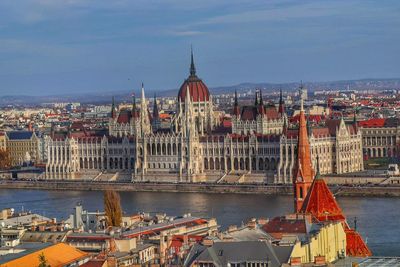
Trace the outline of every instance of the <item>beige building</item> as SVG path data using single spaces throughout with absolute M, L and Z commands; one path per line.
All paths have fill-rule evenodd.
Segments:
M 394 157 L 399 155 L 400 136 L 400 129 L 399 120 L 396 118 L 376 118 L 358 122 L 359 126 L 362 133 L 363 141 L 363 153 L 365 157 L 371 158 L 390 157 Z
M 6 133 L 6 146 L 9 152 L 10 152 L 10 156 L 12 161 L 12 165 L 16 166 L 17 165 L 21 165 L 25 162 L 32 162 L 39 163 L 41 158 L 40 148 L 41 150 L 40 143 L 40 139 L 35 132 L 27 131 L 11 131 Z
M 308 131 L 311 150 L 311 157 L 313 164 L 313 168 L 316 169 L 317 159 L 317 155 L 319 155 L 319 169 L 321 174 L 327 174 L 334 173 L 339 174 L 364 170 L 362 154 L 362 137 L 361 133 L 354 124 L 347 124 L 342 120 L 327 120 L 325 127 L 309 128 Z M 296 156 L 297 144 L 297 130 L 288 130 L 286 134 L 281 137 L 279 158 L 283 160 L 279 160 L 278 171 L 275 181 L 277 183 L 290 183 L 293 176 L 293 169 L 297 160 Z

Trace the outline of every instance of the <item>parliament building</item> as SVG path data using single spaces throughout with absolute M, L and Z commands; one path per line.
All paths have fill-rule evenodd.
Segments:
M 273 183 L 288 184 L 292 183 L 293 171 L 297 158 L 298 130 L 290 128 L 285 110 L 282 94 L 278 106 L 264 104 L 261 92 L 256 93 L 254 105 L 240 106 L 236 93 L 230 127 L 224 126 L 215 109 L 212 96 L 204 82 L 197 75 L 192 53 L 189 77 L 182 84 L 177 96 L 176 109 L 168 127 L 162 127 L 157 100 L 151 109 L 148 105 L 143 84 L 139 101 L 133 97 L 131 108 L 117 109 L 113 99 L 107 134 L 99 135 L 87 130 L 82 123 L 74 122 L 65 134 L 54 131 L 45 139 L 47 156 L 46 179 L 75 179 L 89 177 L 96 179 L 118 179 L 124 177 L 134 182 L 153 181 L 174 182 L 261 183 Z M 326 120 L 325 125 L 317 127 L 310 127 L 309 132 L 312 164 L 318 164 L 315 155 L 319 155 L 319 167 L 321 174 L 336 173 L 338 174 L 363 170 L 363 153 L 361 132 L 355 123 L 347 124 L 342 120 Z

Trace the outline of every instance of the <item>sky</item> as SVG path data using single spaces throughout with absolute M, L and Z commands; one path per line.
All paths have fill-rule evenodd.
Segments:
M 285 0 L 240 1 L 234 0 L 204 0 L 198 1 L 178 0 L 0 0 L 0 95 L 45 95 L 138 90 L 142 81 L 149 90 L 177 89 L 189 73 L 190 45 L 193 47 L 198 76 L 210 87 L 238 84 L 244 82 L 269 82 L 328 81 L 367 78 L 400 78 L 400 1 L 338 0 L 329 1 Z

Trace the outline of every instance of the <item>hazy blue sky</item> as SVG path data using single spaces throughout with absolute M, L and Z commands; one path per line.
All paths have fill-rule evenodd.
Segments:
M 331 1 L 284 1 L 188 0 L 159 1 L 145 0 L 0 0 L 0 95 L 17 94 L 35 95 L 100 91 L 107 92 L 137 88 L 142 80 L 149 89 L 168 89 L 177 88 L 188 74 L 190 45 L 193 44 L 198 73 L 209 87 L 247 82 L 319 81 L 344 79 L 400 77 L 400 1 L 335 0 Z

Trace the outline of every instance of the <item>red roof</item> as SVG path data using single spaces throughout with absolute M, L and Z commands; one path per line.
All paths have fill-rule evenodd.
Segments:
M 352 229 L 347 229 L 345 230 L 346 234 L 346 252 L 348 256 L 357 257 L 367 257 L 372 256 L 372 253 L 363 240 L 359 233 Z
M 178 100 L 179 98 L 182 102 L 185 101 L 186 95 L 187 87 L 189 87 L 189 91 L 191 98 L 192 101 L 197 102 L 202 102 L 209 101 L 210 97 L 210 95 L 209 91 L 207 87 L 203 82 L 203 81 L 196 76 L 189 76 L 189 78 L 185 80 L 183 84 L 181 86 L 178 95 Z
M 280 115 L 274 106 L 270 106 L 265 108 L 265 113 L 268 119 L 277 119 L 281 117 Z
M 160 113 L 159 116 L 160 119 L 169 119 L 171 117 L 170 114 L 166 113 Z
M 344 221 L 345 219 L 341 209 L 337 203 L 333 195 L 327 186 L 324 180 L 319 178 L 315 178 L 311 186 L 301 209 L 300 213 L 311 213 L 314 217 L 320 221 Z
M 335 198 L 323 179 L 316 177 L 314 180 L 301 209 L 300 213 L 312 214 L 318 221 L 341 221 L 345 229 L 347 242 L 346 251 L 348 256 L 359 257 L 363 257 L 372 256 L 371 252 L 359 234 L 354 230 L 349 228 L 342 211 Z
M 241 119 L 244 120 L 250 120 L 248 121 L 256 120 L 256 119 L 258 112 L 257 107 L 253 106 L 244 106 L 242 109 L 241 115 Z
M 117 120 L 118 123 L 122 123 L 126 124 L 130 122 L 131 114 L 132 113 L 125 109 L 124 110 L 120 110 L 122 111 L 120 112 Z
M 386 119 L 384 118 L 373 118 L 375 119 L 364 120 L 366 121 L 361 121 L 359 122 L 359 126 L 364 127 L 370 127 L 368 128 L 377 127 L 384 127 Z
M 269 222 L 262 226 L 262 228 L 265 232 L 269 234 L 275 238 L 279 238 L 280 239 L 285 234 L 307 234 L 306 220 L 302 219 L 287 219 L 286 217 L 282 216 L 280 217 L 276 217 L 269 221 Z
M 102 267 L 106 265 L 106 260 L 104 259 L 91 259 L 91 260 L 87 262 L 80 266 L 83 267 Z

